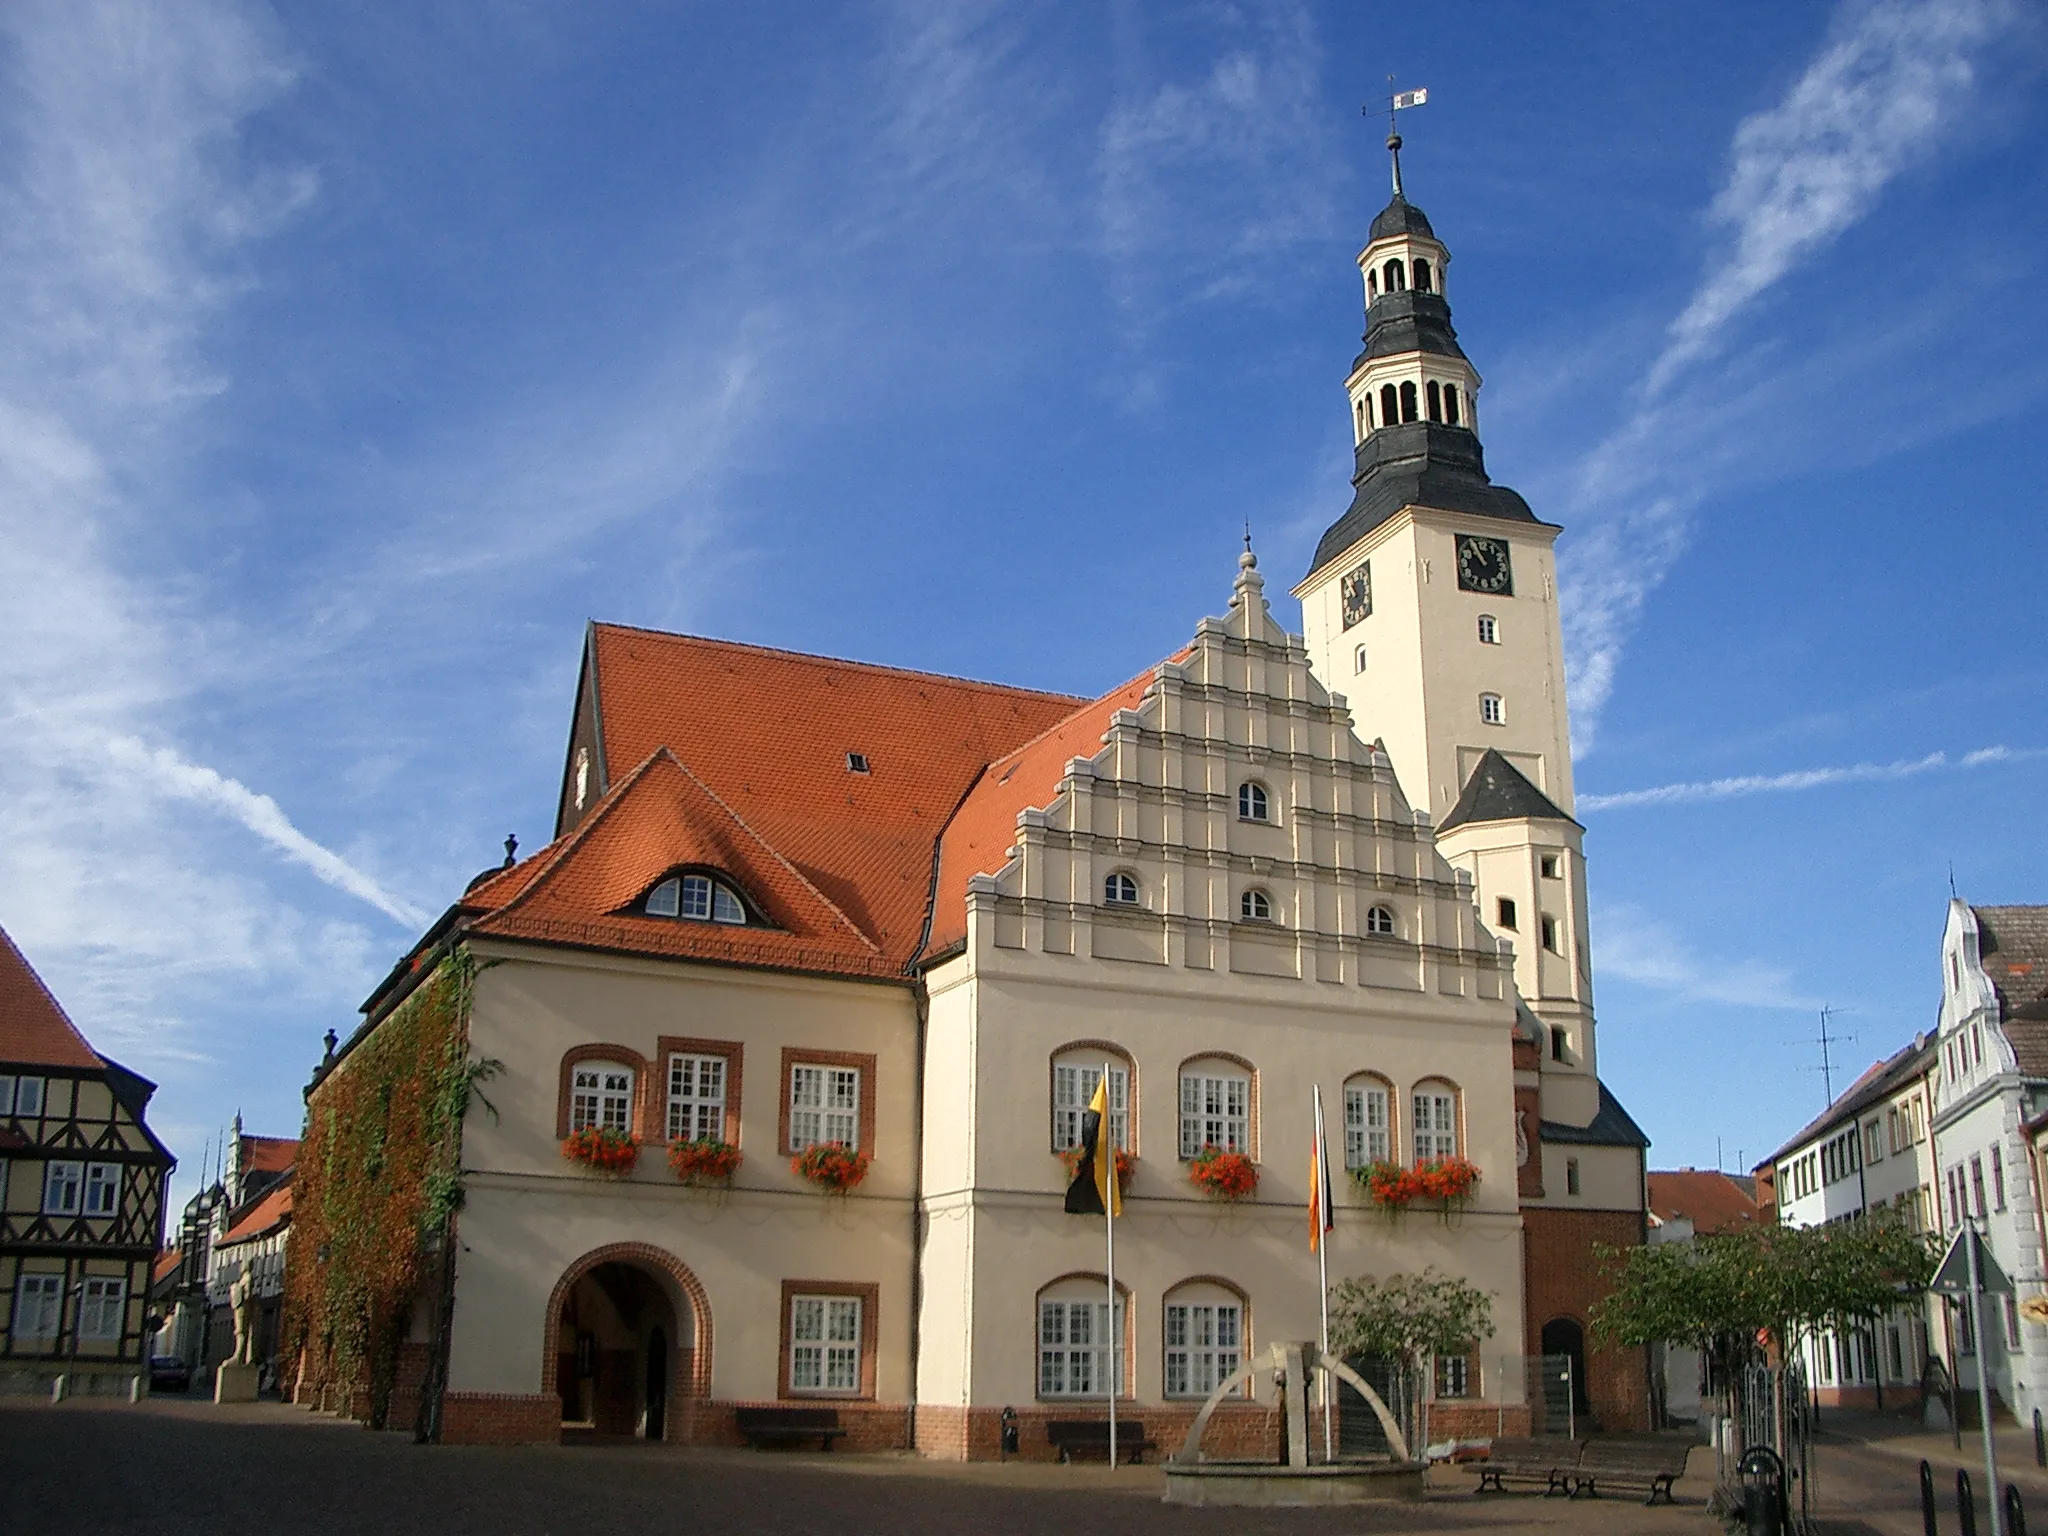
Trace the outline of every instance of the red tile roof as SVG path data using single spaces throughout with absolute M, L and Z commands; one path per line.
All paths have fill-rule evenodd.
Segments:
M 296 1159 L 299 1143 L 296 1139 L 244 1135 L 240 1138 L 241 1150 L 241 1166 L 247 1172 L 278 1173 L 292 1167 Z
M 183 1249 L 172 1248 L 160 1252 L 154 1260 L 151 1276 L 151 1288 L 159 1285 L 181 1265 L 183 1260 Z
M 268 1192 L 236 1221 L 220 1240 L 220 1247 L 261 1237 L 289 1223 L 293 1207 L 292 1184 L 287 1183 Z
M 1718 1171 L 1685 1169 L 1648 1173 L 1649 1205 L 1652 1214 L 1665 1221 L 1681 1216 L 1691 1220 L 1696 1234 L 1717 1234 L 1731 1231 L 1758 1221 L 1758 1203 L 1737 1179 Z
M 5 931 L 0 929 L 0 1064 L 98 1069 L 104 1065 Z

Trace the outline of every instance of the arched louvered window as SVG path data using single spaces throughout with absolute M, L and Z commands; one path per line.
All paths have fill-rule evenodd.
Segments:
M 1459 391 L 1455 385 L 1446 384 L 1443 389 L 1444 418 L 1449 425 L 1460 425 Z
M 1418 419 L 1418 397 L 1414 381 L 1404 381 L 1400 386 L 1400 407 L 1401 419 L 1404 423 L 1413 422 Z
M 1429 380 L 1426 386 L 1427 410 L 1429 420 L 1433 422 L 1441 422 L 1443 418 L 1442 413 L 1441 387 L 1437 381 Z
M 1380 417 L 1382 426 L 1391 426 L 1400 420 L 1399 397 L 1395 386 L 1390 383 L 1383 386 L 1380 391 Z
M 1425 293 L 1432 292 L 1432 277 L 1430 265 L 1427 261 L 1419 258 L 1412 262 L 1413 284 L 1416 291 Z

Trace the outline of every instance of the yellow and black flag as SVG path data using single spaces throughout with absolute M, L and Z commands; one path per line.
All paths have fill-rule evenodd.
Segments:
M 1066 1213 L 1121 1215 L 1120 1189 L 1115 1173 L 1115 1148 L 1103 1134 L 1108 1117 L 1108 1075 L 1105 1071 L 1082 1118 L 1080 1154 L 1073 1179 L 1066 1192 L 1064 1206 Z

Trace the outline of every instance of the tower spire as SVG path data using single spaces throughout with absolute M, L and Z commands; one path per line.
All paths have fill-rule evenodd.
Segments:
M 1391 74 L 1387 77 L 1389 90 L 1387 106 L 1389 130 L 1386 142 L 1391 158 L 1392 192 L 1395 200 L 1405 201 L 1399 156 L 1403 141 L 1398 130 L 1396 115 L 1399 110 L 1427 104 L 1428 90 L 1423 88 L 1400 93 L 1394 89 L 1395 77 Z M 1369 114 L 1374 110 L 1369 107 L 1365 111 Z

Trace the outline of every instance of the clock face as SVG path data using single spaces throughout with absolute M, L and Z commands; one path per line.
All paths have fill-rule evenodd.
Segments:
M 1456 537 L 1456 557 L 1460 590 L 1492 595 L 1513 595 L 1509 545 L 1505 541 L 1489 537 L 1460 534 Z
M 1347 630 L 1372 614 L 1370 567 L 1368 561 L 1343 577 L 1341 588 L 1343 628 Z

